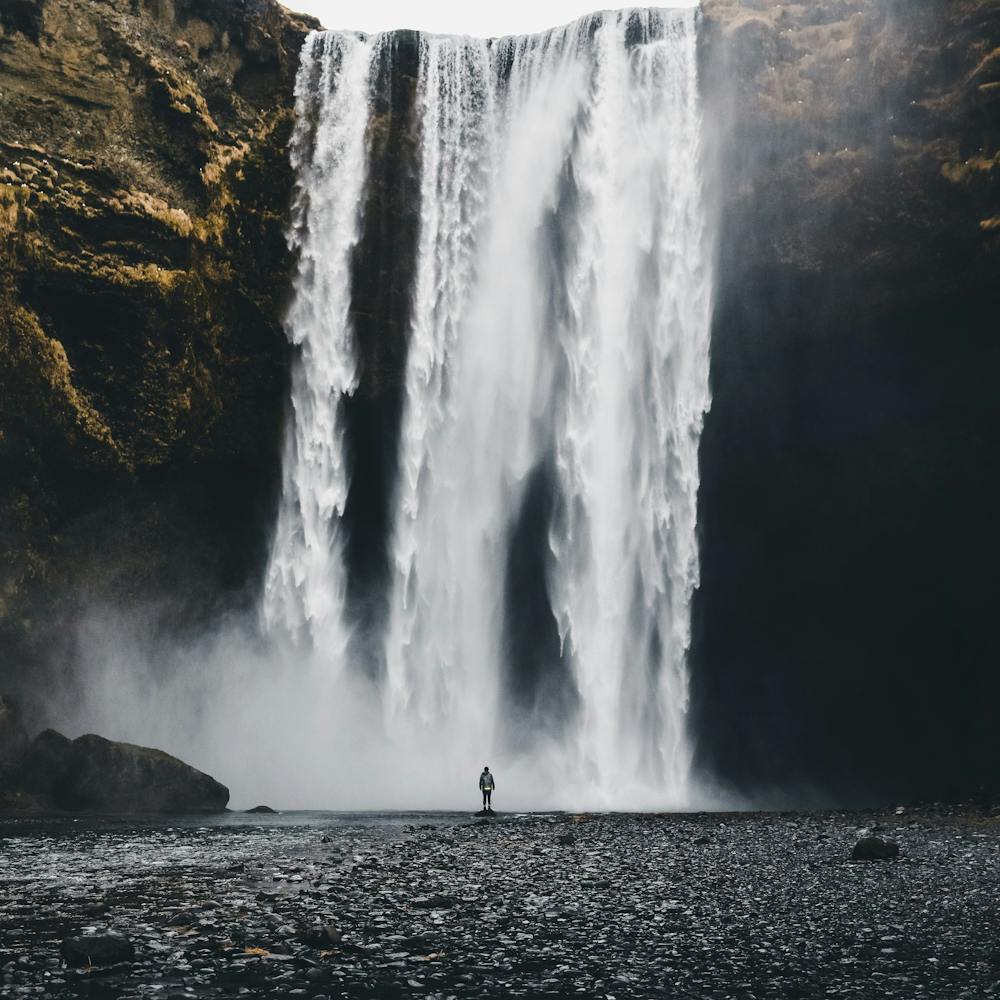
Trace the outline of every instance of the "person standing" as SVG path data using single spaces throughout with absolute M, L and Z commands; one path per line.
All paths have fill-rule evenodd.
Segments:
M 483 812 L 493 812 L 491 805 L 491 796 L 495 786 L 494 776 L 490 771 L 488 766 L 485 765 L 479 779 L 479 787 L 483 796 Z

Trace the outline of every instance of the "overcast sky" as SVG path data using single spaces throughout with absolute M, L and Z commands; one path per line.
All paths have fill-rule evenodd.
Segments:
M 282 0 L 290 9 L 317 15 L 327 29 L 354 29 L 372 32 L 403 28 L 415 28 L 426 31 L 451 34 L 469 34 L 482 37 L 535 32 L 566 23 L 608 5 L 599 0 L 472 0 Z M 695 0 L 675 0 L 662 6 L 695 6 Z

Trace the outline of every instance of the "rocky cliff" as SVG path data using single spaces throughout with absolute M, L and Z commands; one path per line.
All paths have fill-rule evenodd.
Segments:
M 897 302 L 903 289 L 910 302 L 992 290 L 1000 261 L 1000 11 L 992 0 L 911 3 L 904 0 L 815 0 L 806 4 L 767 0 L 704 0 L 702 44 L 706 114 L 723 183 L 721 256 L 725 273 L 810 281 L 818 277 L 849 283 L 851 300 L 865 307 Z
M 0 633 L 5 671 L 16 683 L 82 602 L 125 604 L 185 593 L 182 617 L 246 586 L 259 560 L 279 463 L 286 352 L 280 317 L 290 269 L 283 229 L 292 181 L 286 149 L 299 47 L 312 23 L 267 0 L 14 0 L 0 6 L 0 518 L 5 557 L 0 572 Z
M 746 790 L 802 788 L 838 798 L 955 792 L 991 780 L 1000 745 L 989 707 L 1000 693 L 992 568 L 1000 556 L 1000 481 L 993 458 L 1000 423 L 997 328 L 1000 284 L 1000 5 L 986 1 L 815 0 L 806 4 L 759 0 L 704 0 L 702 51 L 709 146 L 719 200 L 719 269 L 712 366 L 713 407 L 702 438 L 700 516 L 702 569 L 692 661 L 695 722 L 703 765 Z

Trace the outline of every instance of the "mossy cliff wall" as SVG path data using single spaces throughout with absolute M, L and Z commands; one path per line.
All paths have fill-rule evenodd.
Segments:
M 0 634 L 4 676 L 23 679 L 84 602 L 123 605 L 185 594 L 175 611 L 183 619 L 228 600 L 250 582 L 264 544 L 278 469 L 287 354 L 281 321 L 290 265 L 283 232 L 292 179 L 286 151 L 298 50 L 312 22 L 289 14 L 273 0 L 20 0 L 0 6 L 0 538 Z

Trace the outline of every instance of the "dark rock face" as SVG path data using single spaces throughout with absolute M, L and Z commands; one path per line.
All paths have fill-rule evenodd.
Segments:
M 997 186 L 1000 109 L 1000 16 L 990 0 L 914 5 L 895 0 L 825 1 L 794 5 L 773 0 L 705 0 L 701 38 L 706 115 L 721 168 L 722 216 L 721 262 L 724 279 L 763 282 L 809 301 L 817 291 L 826 292 L 814 305 L 842 312 L 847 299 L 856 310 L 980 294 L 993 289 L 1000 256 Z
M 17 705 L 8 697 L 0 694 L 0 767 L 19 756 L 28 745 L 28 738 Z
M 224 810 L 229 798 L 229 790 L 212 778 L 172 756 L 161 751 L 125 743 L 116 743 L 95 735 L 86 735 L 72 741 L 67 770 L 57 790 L 57 802 L 66 809 L 107 812 L 216 812 Z
M 111 741 L 95 735 L 84 735 L 72 741 L 53 730 L 44 730 L 22 753 L 10 773 L 10 788 L 28 797 L 22 811 L 34 812 L 58 811 L 108 813 L 209 813 L 222 811 L 228 802 L 229 790 L 206 774 L 159 750 Z M 19 811 L 17 799 L 6 803 L 8 811 Z
M 720 212 L 719 282 L 712 351 L 713 404 L 702 439 L 700 512 L 702 586 L 696 597 L 692 670 L 693 725 L 703 767 L 752 795 L 762 787 L 853 802 L 897 794 L 954 795 L 994 780 L 1000 737 L 991 712 L 1000 694 L 993 572 L 1000 555 L 1000 477 L 991 456 L 1000 427 L 1000 399 L 993 385 L 1000 350 L 994 333 L 1000 297 L 1000 236 L 992 221 L 1000 210 L 1000 119 L 995 104 L 1000 11 L 991 3 L 905 4 L 887 2 L 786 4 L 705 0 L 703 30 L 703 80 Z
M 852 860 L 859 861 L 892 860 L 899 857 L 900 849 L 897 843 L 874 836 L 869 836 L 861 839 L 856 843 L 852 851 Z
M 1 668 L 15 684 L 57 639 L 82 602 L 122 607 L 182 595 L 176 619 L 190 623 L 254 586 L 278 478 L 287 347 L 280 322 L 290 260 L 283 233 L 291 181 L 286 145 L 291 125 L 292 87 L 302 40 L 312 22 L 287 13 L 275 0 L 154 2 L 150 0 L 22 0 L 0 6 L 0 443 L 0 540 L 9 557 L 0 570 L 0 638 L 8 652 Z
M 69 967 L 80 967 L 110 965 L 133 961 L 135 957 L 135 948 L 126 936 L 116 933 L 108 933 L 77 936 L 64 939 L 60 949 L 62 959 Z
M 54 801 L 59 797 L 59 790 L 67 784 L 70 772 L 72 749 L 72 741 L 55 730 L 47 729 L 37 735 L 18 760 L 17 781 L 20 786 L 29 792 Z

